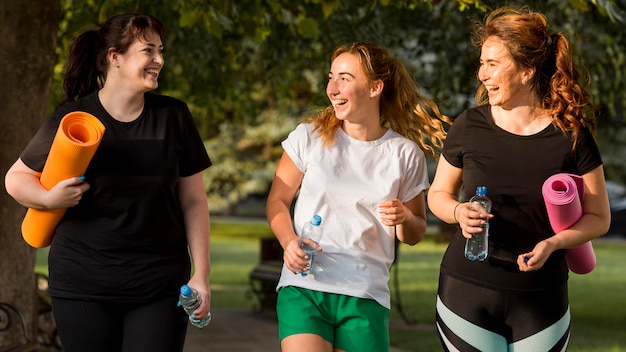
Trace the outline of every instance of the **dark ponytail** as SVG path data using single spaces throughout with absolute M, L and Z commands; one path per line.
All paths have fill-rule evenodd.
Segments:
M 92 29 L 84 32 L 77 37 L 70 47 L 64 79 L 63 85 L 64 91 L 63 103 L 76 100 L 90 93 L 99 89 L 103 79 L 103 73 L 98 71 L 97 59 L 98 55 L 98 41 L 99 35 L 97 29 Z

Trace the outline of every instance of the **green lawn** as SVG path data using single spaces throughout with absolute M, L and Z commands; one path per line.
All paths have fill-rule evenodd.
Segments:
M 572 334 L 568 351 L 573 352 L 626 352 L 626 289 L 626 241 L 615 241 L 602 240 L 594 242 L 598 263 L 594 271 L 586 275 L 570 274 L 570 295 L 572 315 Z M 439 264 L 446 245 L 435 243 L 434 236 L 428 236 L 423 242 L 413 247 L 402 245 L 400 249 L 399 266 L 392 269 L 392 302 L 397 304 L 396 273 L 399 284 L 401 305 L 408 319 L 418 323 L 409 325 L 402 322 L 397 305 L 392 308 L 391 339 L 392 345 L 407 351 L 442 351 L 434 327 L 435 301 Z M 253 307 L 248 292 L 248 274 L 258 261 L 259 255 L 258 237 L 272 236 L 265 222 L 236 224 L 213 222 L 212 227 L 212 263 L 211 286 L 213 295 L 212 302 L 213 307 Z M 36 271 L 46 273 L 46 248 L 38 251 Z

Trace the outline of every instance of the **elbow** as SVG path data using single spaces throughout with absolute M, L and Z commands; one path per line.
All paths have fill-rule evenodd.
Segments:
M 408 226 L 401 225 L 396 228 L 397 232 L 396 233 L 398 240 L 410 246 L 413 246 L 422 241 L 425 235 L 426 229 L 426 219 L 422 217 L 414 217 L 417 221 Z
M 402 240 L 400 241 L 410 246 L 413 246 L 417 244 L 422 241 L 424 237 L 424 233 L 423 233 L 419 236 L 412 236 L 411 238 L 404 240 Z
M 611 225 L 611 214 L 609 213 L 608 215 L 601 220 L 601 224 L 598 226 L 600 230 L 600 236 L 604 235 L 608 233 Z
M 6 192 L 14 199 L 17 201 L 16 197 L 18 194 L 19 187 L 15 175 L 9 172 L 8 172 L 5 177 L 4 182 Z

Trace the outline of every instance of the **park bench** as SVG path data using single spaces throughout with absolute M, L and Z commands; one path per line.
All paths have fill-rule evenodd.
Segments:
M 258 312 L 268 309 L 274 312 L 276 305 L 276 289 L 281 273 L 283 262 L 283 251 L 281 245 L 275 237 L 269 238 L 260 238 L 260 258 L 259 262 L 252 270 L 249 275 L 249 279 L 250 289 L 249 294 L 255 298 L 257 302 L 255 308 Z
M 37 308 L 38 319 L 37 323 L 38 329 L 36 339 L 28 335 L 25 318 L 18 308 L 7 302 L 0 302 L 0 334 L 7 334 L 7 336 L 15 336 L 15 334 L 19 334 L 21 338 L 18 342 L 8 346 L 0 346 L 0 352 L 19 352 L 52 351 L 61 351 L 61 347 L 57 332 L 56 325 L 53 318 L 48 290 L 48 279 L 46 275 L 36 273 L 38 295 Z
M 25 352 L 36 351 L 36 347 L 27 334 L 26 321 L 21 312 L 14 306 L 5 302 L 0 302 L 0 333 L 12 336 L 18 334 L 21 336 L 21 340 L 10 345 L 0 347 L 0 352 Z

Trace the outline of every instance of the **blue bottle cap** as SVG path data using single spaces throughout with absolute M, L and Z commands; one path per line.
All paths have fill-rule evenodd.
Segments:
M 481 195 L 485 195 L 487 194 L 487 190 L 486 186 L 478 186 L 476 190 L 476 194 Z
M 315 226 L 319 226 L 320 225 L 322 220 L 321 216 L 320 216 L 316 214 L 316 215 L 313 216 L 311 220 L 311 224 Z
M 182 287 L 181 285 L 180 291 L 181 295 L 185 297 L 188 297 L 192 295 L 192 289 L 187 285 L 183 285 Z

